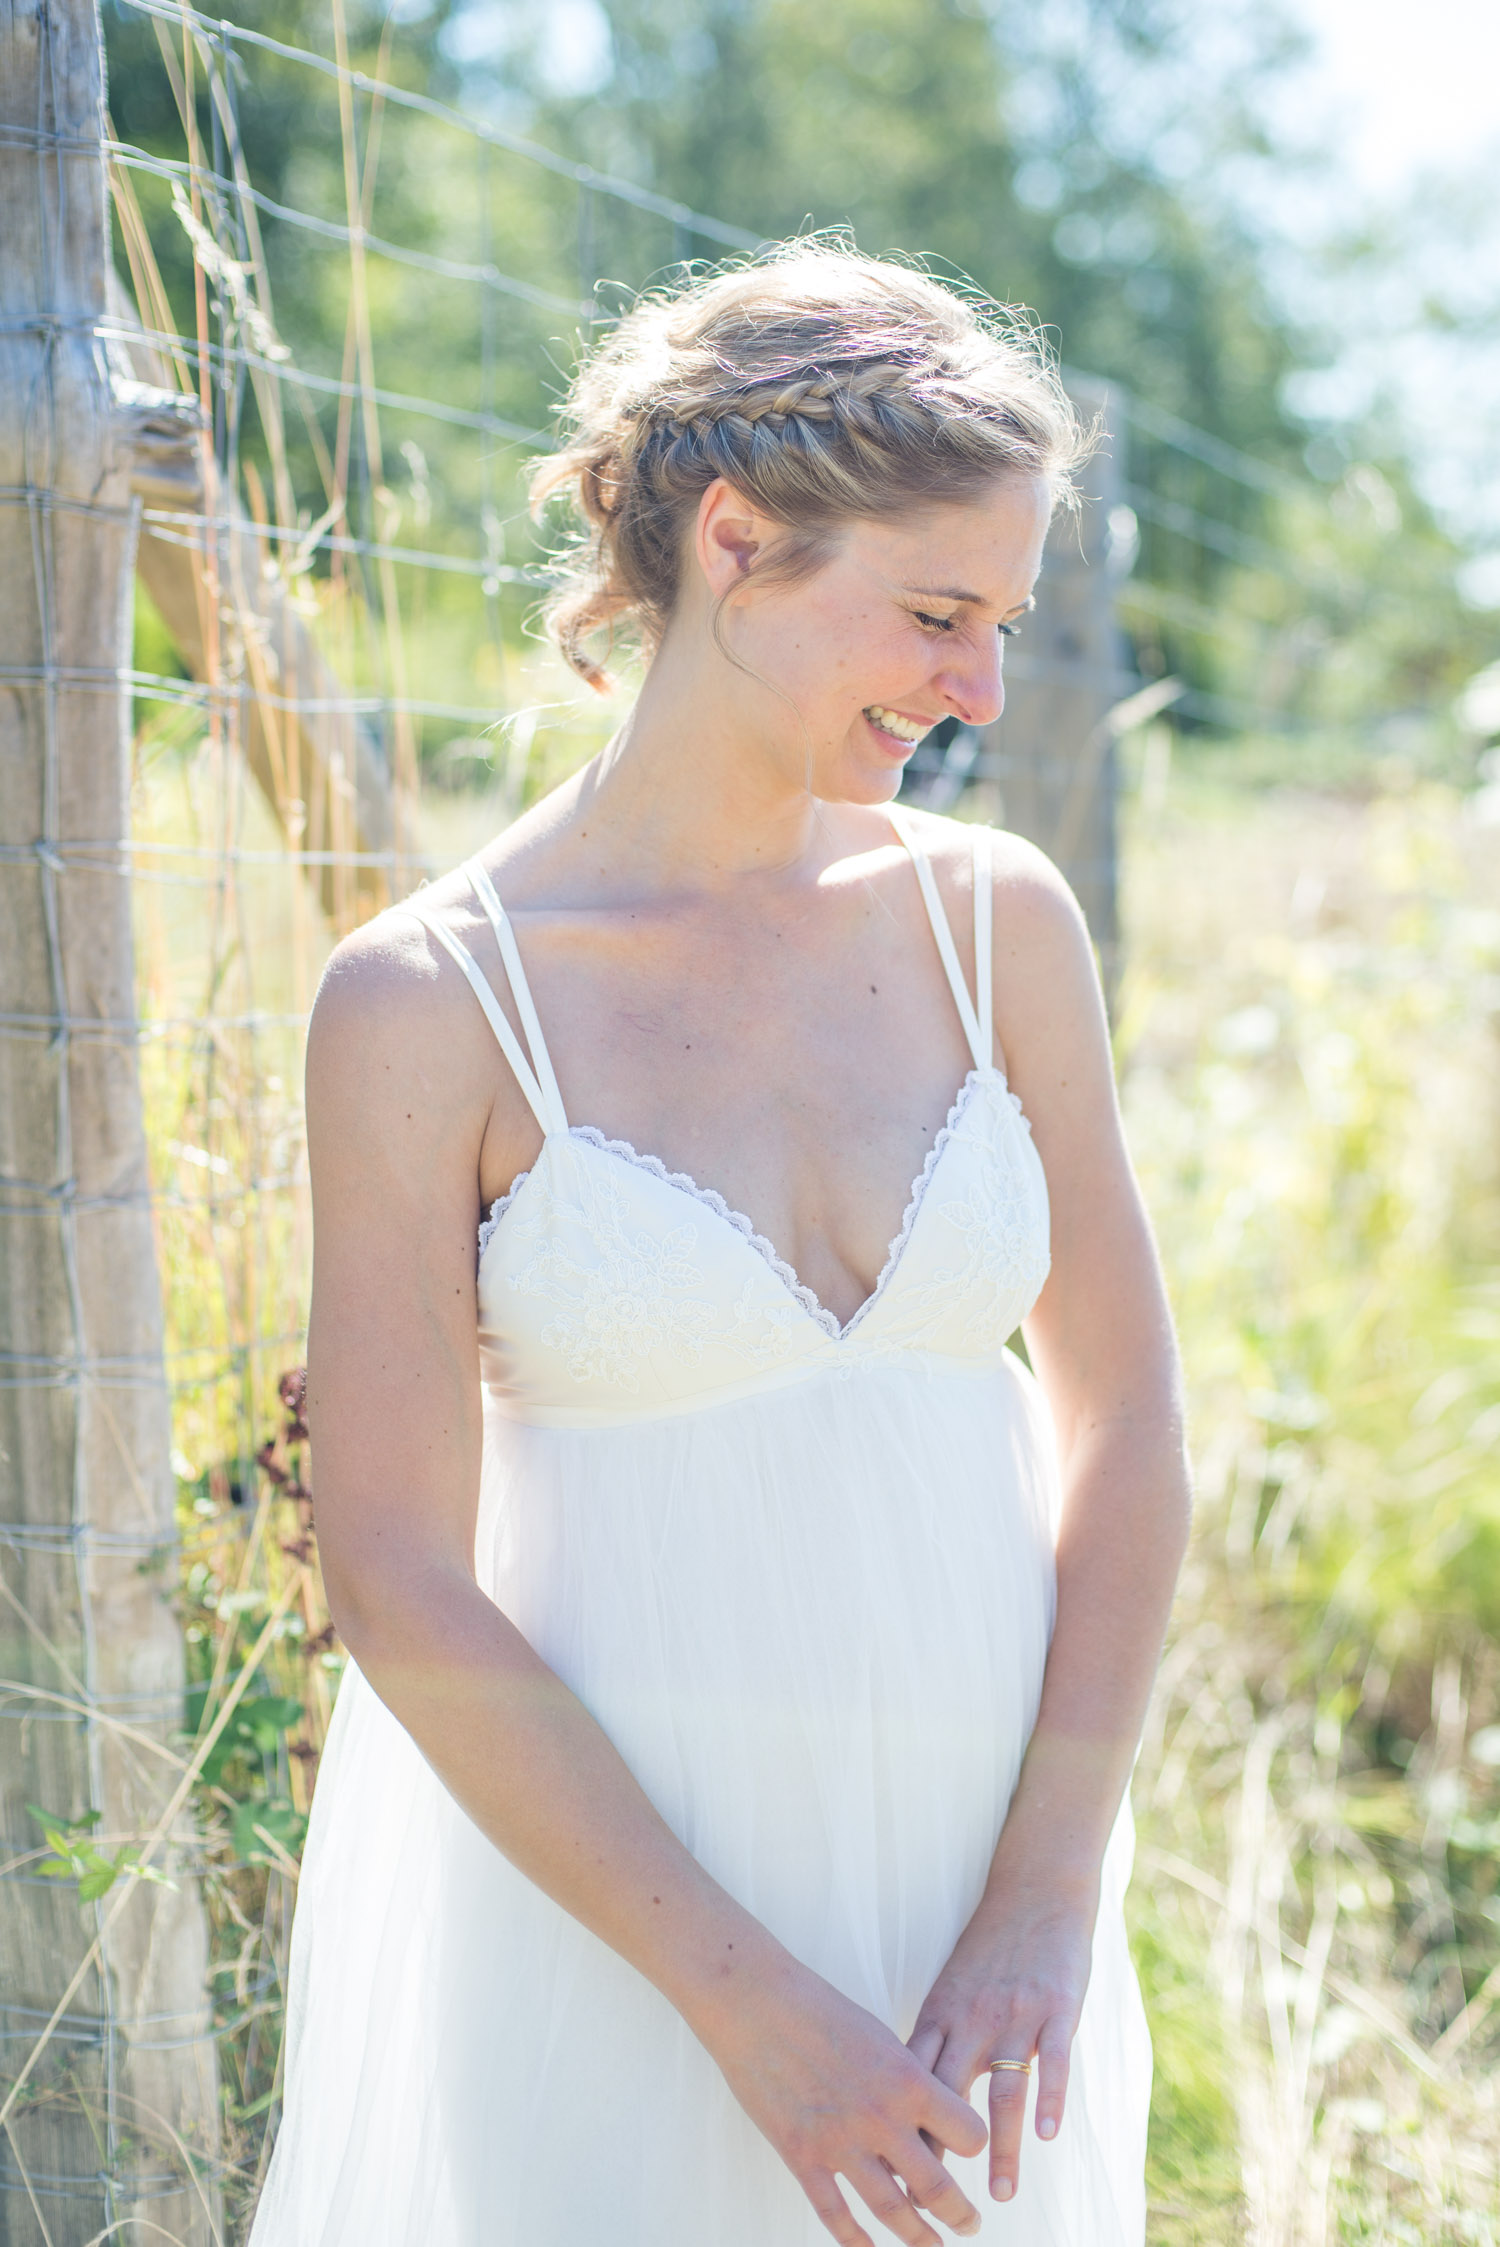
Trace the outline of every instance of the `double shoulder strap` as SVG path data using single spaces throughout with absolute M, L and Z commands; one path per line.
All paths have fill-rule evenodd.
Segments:
M 495 935 L 527 1043 L 523 1047 L 479 964 L 420 892 L 401 907 L 422 922 L 464 973 L 544 1134 L 567 1132 L 567 1118 L 511 924 L 482 864 L 470 859 L 462 869 Z M 902 808 L 891 806 L 892 824 L 912 859 L 928 916 L 975 1066 L 987 1070 L 993 1063 L 992 947 L 992 866 L 989 828 L 979 826 L 973 831 L 973 862 L 976 986 L 971 1000 L 930 863 Z
M 993 1065 L 992 926 L 992 879 L 991 830 L 977 825 L 972 832 L 976 996 L 971 1000 L 930 863 L 901 806 L 890 806 L 891 821 L 912 859 L 942 961 L 976 1068 L 987 1069 Z
M 544 1134 L 567 1131 L 568 1124 L 562 1100 L 520 957 L 513 930 L 485 869 L 477 860 L 469 860 L 462 868 L 494 932 L 529 1048 L 529 1057 L 517 1038 L 489 982 L 469 951 L 419 894 L 403 906 L 424 924 L 461 968 L 473 990 Z

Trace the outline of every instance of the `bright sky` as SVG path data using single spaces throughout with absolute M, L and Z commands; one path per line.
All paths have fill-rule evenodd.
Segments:
M 1374 207 L 1409 245 L 1398 272 L 1331 306 L 1346 340 L 1327 377 L 1295 378 L 1288 395 L 1300 410 L 1358 413 L 1363 401 L 1382 391 L 1403 405 L 1421 482 L 1453 527 L 1468 535 L 1484 556 L 1465 572 L 1466 589 L 1484 605 L 1500 605 L 1500 348 L 1493 317 L 1500 300 L 1500 193 L 1486 194 L 1487 180 L 1500 190 L 1500 0 L 1288 0 L 1318 43 L 1314 56 L 1278 90 L 1272 111 L 1304 144 L 1322 148 L 1333 157 L 1333 191 L 1304 202 L 1293 187 L 1277 218 L 1289 240 L 1309 248 Z M 1436 334 L 1422 307 L 1430 290 L 1466 319 L 1466 331 Z M 1446 178 L 1456 183 L 1455 200 L 1413 191 Z
M 1355 0 L 1294 0 L 1295 8 L 1319 42 L 1319 56 L 1305 75 L 1306 95 L 1333 127 L 1345 156 L 1362 185 L 1379 193 L 1397 190 L 1423 168 L 1471 159 L 1489 145 L 1500 159 L 1500 6 L 1489 0 Z

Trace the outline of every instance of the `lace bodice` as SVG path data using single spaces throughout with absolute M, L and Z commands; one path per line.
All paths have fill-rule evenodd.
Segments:
M 491 1209 L 480 1230 L 479 1308 L 482 1373 L 494 1407 L 519 1420 L 586 1426 L 691 1410 L 766 1388 L 837 1375 L 857 1363 L 896 1353 L 985 1368 L 1030 1310 L 1047 1275 L 1049 1222 L 1045 1178 L 1020 1103 L 993 1062 L 988 970 L 988 832 L 976 846 L 976 996 L 970 1000 L 926 857 L 901 822 L 975 1063 L 929 1152 L 874 1291 L 843 1327 L 749 1221 L 713 1190 L 589 1126 L 568 1124 L 510 928 L 483 868 L 471 863 L 470 879 L 496 931 L 531 1049 L 528 1059 L 474 960 L 419 898 L 411 907 L 464 969 L 546 1133 L 538 1160 Z

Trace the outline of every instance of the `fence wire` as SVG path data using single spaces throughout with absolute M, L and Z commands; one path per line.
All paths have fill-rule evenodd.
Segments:
M 65 843 L 50 799 L 40 843 L 0 853 L 37 866 L 54 948 L 52 1003 L 45 1012 L 0 1011 L 0 1036 L 64 1055 L 75 1040 L 131 1048 L 142 1076 L 153 1164 L 149 1190 L 110 1198 L 78 1193 L 62 1120 L 62 1181 L 7 1177 L 0 1218 L 53 1209 L 68 1241 L 76 1315 L 69 1349 L 0 1354 L 0 1387 L 122 1390 L 166 1382 L 172 1399 L 192 1705 L 102 1690 L 91 1636 L 69 1694 L 0 1689 L 8 1717 L 85 1727 L 96 1802 L 101 1732 L 177 1739 L 181 1767 L 271 1617 L 241 1754 L 204 1767 L 197 1867 L 211 1887 L 217 1972 L 231 1991 L 213 2021 L 225 2092 L 225 2152 L 204 2165 L 237 2214 L 253 2195 L 278 2107 L 279 2006 L 297 1848 L 341 1659 L 305 1565 L 312 1552 L 300 1407 L 278 1387 L 300 1359 L 310 1234 L 299 1092 L 303 1028 L 320 971 L 339 934 L 478 842 L 600 742 L 608 714 L 584 705 L 522 627 L 546 571 L 524 531 L 523 465 L 542 446 L 559 371 L 609 310 L 596 270 L 603 208 L 624 214 L 620 296 L 707 250 L 754 251 L 759 236 L 445 105 L 400 82 L 389 23 L 373 71 L 353 66 L 337 0 L 332 58 L 161 0 L 118 0 L 154 28 L 182 139 L 177 153 L 103 137 L 121 271 L 117 300 L 96 332 L 147 429 L 133 510 L 142 592 L 131 659 L 89 670 L 58 659 L 0 668 L 5 685 L 132 700 L 133 833 Z M 1212 648 L 1211 680 L 1178 696 L 1176 718 L 1285 733 L 1355 722 L 1305 705 L 1295 678 L 1277 703 L 1258 695 L 1265 647 L 1295 604 L 1317 596 L 1333 630 L 1360 590 L 1347 573 L 1297 560 L 1289 533 L 1327 516 L 1326 494 L 1123 392 L 1129 439 L 1118 601 L 1144 681 Z M 76 1302 L 78 1213 L 145 1202 L 153 1213 L 167 1309 L 166 1359 L 91 1353 Z M 289 204 L 252 178 L 240 120 L 245 85 L 274 64 L 332 89 L 338 128 L 317 165 L 343 209 Z M 60 889 L 83 875 L 128 883 L 136 925 L 139 1013 L 113 1017 L 76 1009 L 55 959 Z M 23 2175 L 4 2157 L 0 2192 L 103 2195 L 111 2223 L 124 2184 L 112 2059 L 123 2036 L 185 2026 L 177 2015 L 115 2018 L 105 1971 L 97 2011 L 66 2009 L 50 2026 L 54 2040 L 98 2047 L 105 2061 L 105 2133 L 97 2172 Z M 86 1619 L 90 1553 L 161 1555 L 174 1539 L 97 1528 L 76 1511 L 56 1527 L 0 1521 L 0 1547 L 70 1555 Z M 41 573 L 55 514 L 120 512 L 7 487 L 0 505 L 27 508 Z M 409 174 L 439 148 L 441 180 L 472 183 L 466 212 L 425 206 Z M 47 165 L 95 144 L 9 125 L 1 137 Z M 328 260 L 333 316 L 312 322 L 308 258 Z M 13 2007 L 0 2039 L 32 2046 L 48 2025 Z M 134 2172 L 135 2199 L 181 2190 L 181 2177 Z M 403 215 L 415 233 L 453 232 L 452 255 L 399 235 Z M 299 306 L 307 332 L 279 317 L 277 303 Z M 5 1877 L 41 1879 L 24 1858 Z

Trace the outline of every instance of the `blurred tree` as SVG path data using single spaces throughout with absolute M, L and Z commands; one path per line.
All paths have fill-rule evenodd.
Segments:
M 1322 159 L 1283 145 L 1262 122 L 1297 42 L 1273 3 L 1196 10 L 1189 0 L 1062 0 L 1042 11 L 1008 0 L 496 0 L 406 0 L 397 18 L 350 0 L 346 37 L 356 67 L 426 92 L 765 237 L 847 224 L 866 249 L 917 252 L 1044 319 L 1070 364 L 1100 375 L 1297 480 L 1302 496 L 1227 475 L 1157 431 L 1131 430 L 1127 476 L 1144 488 L 1139 576 L 1166 597 L 1127 612 L 1142 668 L 1182 675 L 1194 690 L 1178 720 L 1240 731 L 1264 711 L 1271 727 L 1374 740 L 1371 718 L 1439 710 L 1493 650 L 1453 585 L 1463 554 L 1420 496 L 1390 420 L 1329 432 L 1297 410 L 1335 344 L 1317 293 L 1288 294 L 1274 218 L 1291 182 L 1315 193 Z M 570 300 L 603 281 L 631 290 L 720 245 L 444 127 L 358 96 L 351 117 L 373 233 L 410 250 L 487 264 Z M 577 349 L 578 318 L 375 256 L 368 262 L 370 327 L 381 386 L 539 427 Z M 381 474 L 368 472 L 359 413 L 322 393 L 303 398 L 335 463 L 346 463 L 352 523 L 371 536 L 405 509 L 472 550 L 528 560 L 515 449 L 482 444 L 477 496 L 472 430 L 385 408 Z M 262 194 L 337 222 L 348 215 L 337 87 L 306 66 L 218 43 L 250 175 Z M 350 258 L 344 245 L 262 214 L 278 326 L 307 370 L 355 377 Z M 106 0 L 113 108 L 122 138 L 180 156 L 181 127 L 153 25 L 122 0 Z M 163 183 L 136 175 L 179 323 L 193 326 L 191 247 Z M 293 45 L 332 53 L 336 0 L 247 0 L 244 21 Z M 458 585 L 434 589 L 423 640 L 440 673 L 470 661 Z M 225 120 L 203 96 L 201 66 L 195 115 L 214 169 L 226 168 Z M 322 512 L 307 431 L 292 427 L 298 486 Z M 208 215 L 232 245 L 238 218 L 224 198 Z
M 1188 723 L 1243 730 L 1262 709 L 1271 721 L 1405 748 L 1482 657 L 1482 633 L 1453 590 L 1459 549 L 1434 521 L 1389 430 L 1349 434 L 1310 478 L 1307 422 L 1289 404 L 1299 374 L 1330 351 L 1323 324 L 1301 323 L 1271 279 L 1277 248 L 1269 215 L 1291 179 L 1316 193 L 1322 156 L 1286 146 L 1267 131 L 1265 94 L 1300 51 L 1300 36 L 1276 8 L 1230 1 L 1206 15 L 1183 0 L 1065 0 L 1043 11 L 1009 0 L 687 0 L 586 0 L 606 36 L 559 41 L 546 0 L 481 0 L 460 15 L 468 100 L 525 98 L 540 138 L 769 237 L 847 224 L 865 249 L 919 252 L 1045 320 L 1069 364 L 1109 378 L 1301 483 L 1303 499 L 1222 476 L 1203 460 L 1133 434 L 1134 474 L 1164 510 L 1144 525 L 1143 571 L 1174 598 L 1128 618 L 1144 668 L 1182 674 L 1198 692 L 1180 714 Z M 601 202 L 590 252 L 599 275 L 639 282 Z M 1280 553 L 1285 566 L 1268 576 L 1255 557 Z M 678 255 L 701 255 L 713 245 L 680 241 Z
M 1046 46 L 1018 8 L 991 15 L 966 0 L 829 0 L 813 9 L 792 0 L 602 0 L 609 27 L 607 74 L 580 93 L 557 88 L 521 28 L 543 0 L 517 0 L 483 17 L 497 26 L 494 53 L 508 86 L 529 76 L 537 128 L 548 140 L 768 236 L 848 223 L 866 248 L 918 250 L 966 273 L 997 298 L 1030 304 L 1060 333 L 1070 362 L 1124 380 L 1215 434 L 1292 461 L 1303 435 L 1279 407 L 1279 382 L 1299 361 L 1298 339 L 1267 298 L 1252 235 L 1226 198 L 1203 184 L 1224 154 L 1253 152 L 1256 129 L 1246 101 L 1172 62 L 1181 11 L 1127 0 L 1090 0 L 1078 38 Z M 1154 90 L 1152 132 L 1140 131 L 1148 88 Z M 476 92 L 486 76 L 482 57 L 469 66 Z M 1176 178 L 1155 157 L 1158 146 L 1172 155 Z

